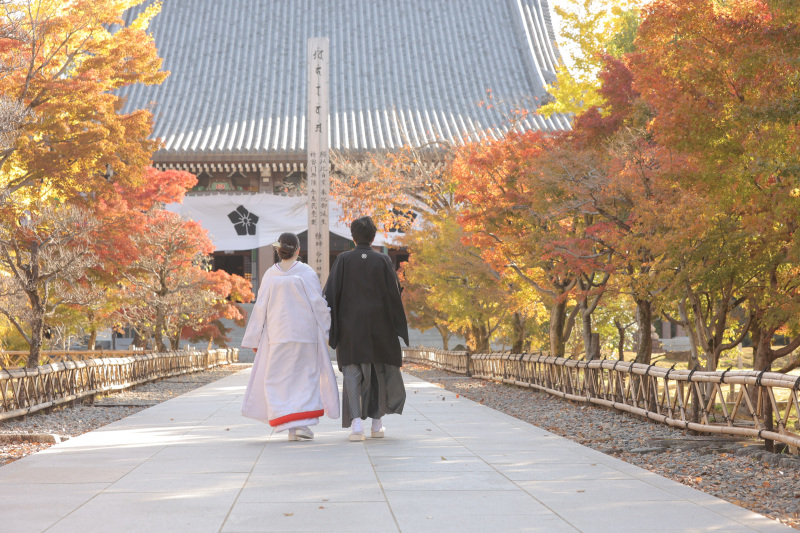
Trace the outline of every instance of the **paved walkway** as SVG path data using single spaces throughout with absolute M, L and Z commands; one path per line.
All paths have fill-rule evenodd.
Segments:
M 249 374 L 247 370 L 0 468 L 0 532 L 178 532 L 349 531 L 389 532 L 578 531 L 698 531 L 709 532 L 792 531 L 776 522 L 570 441 L 407 375 L 408 398 L 405 415 L 386 417 L 387 438 L 351 444 L 337 421 L 326 420 L 315 428 L 318 438 L 309 442 L 288 442 L 284 434 L 270 436 L 264 425 L 240 417 L 239 406 Z

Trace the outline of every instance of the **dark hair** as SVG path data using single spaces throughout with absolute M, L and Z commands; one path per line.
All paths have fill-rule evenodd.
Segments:
M 354 241 L 358 244 L 370 244 L 374 241 L 377 229 L 375 224 L 369 215 L 365 217 L 362 217 L 353 221 L 350 226 L 351 234 Z
M 289 259 L 294 256 L 294 255 L 300 246 L 298 237 L 293 233 L 287 232 L 281 234 L 277 242 L 273 244 L 276 256 L 275 263 L 280 259 Z

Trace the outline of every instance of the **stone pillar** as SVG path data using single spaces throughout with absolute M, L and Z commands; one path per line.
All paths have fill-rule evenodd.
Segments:
M 309 38 L 308 43 L 308 86 L 307 143 L 308 157 L 306 166 L 307 172 L 308 206 L 308 265 L 313 267 L 324 287 L 328 276 L 330 250 L 329 237 L 329 199 L 330 165 L 328 139 L 328 85 L 329 79 L 328 70 L 329 62 L 327 38 Z
M 274 248 L 269 244 L 268 246 L 264 246 L 257 249 L 258 278 L 259 288 L 260 290 L 260 283 L 266 270 L 274 264 Z

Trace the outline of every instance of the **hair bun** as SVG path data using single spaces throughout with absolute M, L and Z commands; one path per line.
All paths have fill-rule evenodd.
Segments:
M 300 246 L 299 238 L 294 233 L 283 233 L 272 245 L 277 255 L 281 259 L 290 259 L 299 250 Z

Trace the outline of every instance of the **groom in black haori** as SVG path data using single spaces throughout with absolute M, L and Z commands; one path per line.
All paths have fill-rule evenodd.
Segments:
M 324 291 L 326 301 L 331 310 L 329 345 L 336 350 L 338 366 L 343 375 L 342 426 L 351 429 L 350 441 L 364 441 L 363 419 L 372 418 L 371 436 L 376 439 L 385 436 L 381 420 L 384 414 L 402 414 L 406 394 L 400 370 L 402 363 L 402 353 L 398 336 L 408 345 L 408 328 L 400 293 L 399 283 L 392 261 L 388 256 L 372 250 L 371 246 L 376 234 L 376 227 L 371 217 L 362 217 L 352 222 L 350 227 L 355 249 L 339 255 L 331 269 Z

